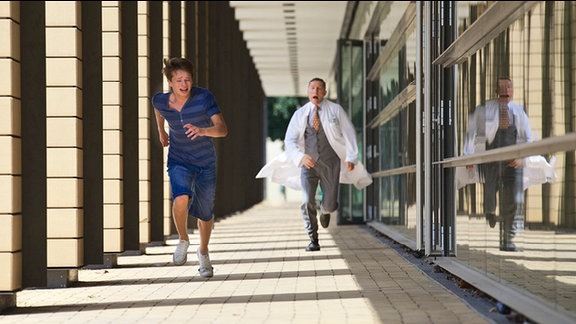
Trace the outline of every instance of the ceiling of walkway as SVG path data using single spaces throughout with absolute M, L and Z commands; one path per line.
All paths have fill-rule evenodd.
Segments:
M 333 66 L 336 57 L 337 41 L 339 39 L 348 1 L 334 1 L 330 2 L 316 1 L 230 1 L 231 6 L 235 9 L 235 15 L 259 75 L 266 96 L 306 96 L 306 87 L 309 80 L 315 77 L 324 78 L 329 84 L 333 76 Z

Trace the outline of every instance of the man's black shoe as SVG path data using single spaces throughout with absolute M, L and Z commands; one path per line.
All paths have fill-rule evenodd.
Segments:
M 306 251 L 318 251 L 320 250 L 320 246 L 319 246 L 318 242 L 317 242 L 311 241 L 307 247 L 306 246 Z
M 496 215 L 492 213 L 488 213 L 486 216 L 488 220 L 490 228 L 494 228 L 496 224 Z
M 330 221 L 331 214 L 322 214 L 320 217 L 320 222 L 322 227 L 324 228 L 328 228 Z

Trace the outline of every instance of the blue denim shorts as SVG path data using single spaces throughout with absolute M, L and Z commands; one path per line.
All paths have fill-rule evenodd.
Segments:
M 177 197 L 181 195 L 188 195 L 190 200 L 188 212 L 190 216 L 206 221 L 212 220 L 215 197 L 216 183 L 216 167 L 214 164 L 206 167 L 200 167 L 192 165 L 187 165 L 168 158 L 167 167 L 172 193 L 171 197 L 172 201 Z

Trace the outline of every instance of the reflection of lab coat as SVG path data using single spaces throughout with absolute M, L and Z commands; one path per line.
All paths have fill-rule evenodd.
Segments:
M 362 189 L 372 183 L 372 178 L 358 158 L 358 149 L 353 125 L 341 106 L 325 99 L 320 104 L 320 118 L 323 129 L 330 144 L 341 160 L 340 183 L 354 184 L 356 188 Z M 286 151 L 276 157 L 265 165 L 256 176 L 256 178 L 269 178 L 274 182 L 296 190 L 301 190 L 300 173 L 301 161 L 305 154 L 304 132 L 308 124 L 309 117 L 315 106 L 310 102 L 295 111 L 289 123 L 284 142 Z M 355 168 L 351 172 L 347 171 L 345 162 L 355 162 Z
M 499 126 L 499 103 L 497 99 L 486 101 L 485 105 L 478 106 L 475 110 L 469 117 L 468 129 L 463 150 L 463 155 L 469 155 L 480 152 L 485 150 L 486 142 L 491 143 L 494 139 Z M 541 156 L 532 156 L 524 158 L 523 184 L 524 190 L 530 186 L 554 181 L 556 177 L 554 166 L 555 159 L 548 162 Z M 522 105 L 511 101 L 508 105 L 518 132 L 517 133 L 516 143 L 532 142 L 532 135 L 528 118 Z M 484 182 L 478 174 L 478 167 L 468 171 L 465 167 L 456 167 L 456 175 L 457 187 L 458 189 L 467 184 L 473 183 Z
M 484 145 L 486 141 L 491 144 L 494 139 L 499 126 L 499 103 L 497 99 L 486 101 L 485 105 L 478 106 L 472 114 L 470 114 L 466 141 L 463 153 L 466 155 L 477 153 L 478 145 Z M 508 105 L 510 111 L 513 116 L 514 123 L 517 129 L 516 143 L 532 142 L 532 135 L 528 118 L 522 105 L 511 101 Z M 482 144 L 478 141 L 484 141 Z

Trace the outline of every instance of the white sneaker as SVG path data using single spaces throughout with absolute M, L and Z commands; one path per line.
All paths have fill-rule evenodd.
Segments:
M 212 277 L 213 275 L 213 268 L 210 261 L 209 256 L 208 254 L 204 255 L 200 252 L 199 247 L 197 250 L 197 254 L 199 262 L 199 270 L 198 270 L 201 277 Z
M 189 241 L 183 240 L 179 240 L 179 242 L 173 255 L 173 261 L 175 265 L 182 265 L 186 263 L 187 259 L 187 252 L 189 245 Z

